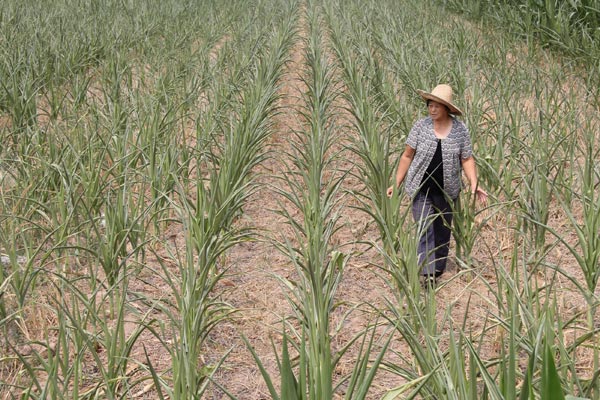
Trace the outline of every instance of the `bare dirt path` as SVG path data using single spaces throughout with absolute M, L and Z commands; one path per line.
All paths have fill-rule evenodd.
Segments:
M 273 191 L 273 187 L 282 185 L 280 178 L 289 168 L 290 160 L 285 156 L 292 133 L 303 130 L 303 122 L 299 112 L 304 103 L 302 96 L 306 89 L 302 79 L 307 73 L 304 67 L 308 29 L 304 10 L 301 10 L 298 22 L 298 40 L 293 48 L 280 89 L 280 113 L 276 116 L 275 127 L 268 149 L 272 155 L 259 169 L 259 187 L 246 206 L 240 223 L 249 225 L 265 235 L 263 239 L 238 245 L 229 254 L 232 276 L 224 283 L 232 288 L 227 291 L 227 301 L 240 311 L 235 319 L 216 328 L 212 352 L 222 354 L 231 349 L 230 354 L 222 369 L 217 373 L 217 381 L 240 399 L 266 399 L 270 397 L 256 364 L 240 336 L 246 336 L 272 376 L 277 377 L 276 361 L 271 340 L 278 346 L 280 342 L 281 319 L 293 315 L 283 290 L 275 275 L 288 277 L 295 273 L 289 259 L 277 251 L 270 240 L 291 240 L 293 235 L 284 218 L 275 211 L 287 206 L 282 198 Z M 340 305 L 332 317 L 332 327 L 342 326 L 341 334 L 335 336 L 333 346 L 339 349 L 374 318 L 369 312 L 355 311 L 346 319 L 347 312 L 365 302 L 378 303 L 386 289 L 366 267 L 374 254 L 365 246 L 356 244 L 356 240 L 375 239 L 376 232 L 370 228 L 367 215 L 351 207 L 355 202 L 346 192 L 360 188 L 359 179 L 350 174 L 344 179 L 341 202 L 344 206 L 340 222 L 341 228 L 334 239 L 344 253 L 353 253 L 338 291 Z M 342 108 L 346 107 L 340 95 L 333 105 L 336 117 L 333 122 L 337 141 L 332 150 L 340 155 L 330 178 L 354 170 L 356 159 L 347 148 L 354 133 L 350 127 L 350 114 Z M 335 372 L 337 376 L 348 374 L 357 362 L 352 351 L 339 362 Z M 332 56 L 328 55 L 329 61 L 334 64 Z M 221 398 L 218 392 L 212 398 Z M 335 91 L 342 89 L 339 84 Z
M 209 350 L 217 357 L 232 350 L 222 369 L 216 373 L 216 380 L 231 393 L 241 399 L 268 399 L 270 396 L 255 361 L 241 337 L 245 336 L 260 356 L 270 374 L 276 374 L 276 361 L 271 342 L 280 343 L 278 333 L 281 329 L 281 319 L 291 312 L 281 287 L 275 275 L 285 276 L 293 270 L 286 257 L 276 250 L 271 242 L 274 235 L 280 238 L 290 236 L 289 226 L 285 223 L 285 219 L 275 212 L 281 208 L 281 197 L 274 192 L 273 187 L 281 185 L 279 178 L 286 169 L 286 161 L 282 156 L 291 133 L 302 128 L 297 109 L 302 105 L 302 94 L 305 90 L 301 77 L 304 62 L 306 27 L 301 13 L 299 23 L 298 38 L 292 49 L 280 87 L 279 113 L 275 118 L 274 124 L 275 130 L 267 147 L 270 157 L 256 170 L 258 189 L 251 197 L 244 208 L 244 214 L 238 223 L 255 228 L 258 240 L 237 245 L 229 254 L 230 275 L 224 283 L 232 288 L 226 292 L 226 301 L 240 311 L 232 321 L 220 324 L 212 334 L 214 347 Z M 222 398 L 223 394 L 216 390 L 212 398 Z

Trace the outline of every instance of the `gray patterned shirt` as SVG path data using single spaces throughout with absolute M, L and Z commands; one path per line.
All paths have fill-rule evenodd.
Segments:
M 456 199 L 461 189 L 462 182 L 461 177 L 462 165 L 461 161 L 472 156 L 472 146 L 468 130 L 465 124 L 454 117 L 451 130 L 447 137 L 442 140 L 443 180 L 445 193 L 452 199 Z M 415 154 L 408 170 L 405 182 L 405 191 L 412 198 L 418 191 L 425 173 L 436 151 L 437 141 L 434 131 L 432 117 L 427 117 L 416 122 L 409 133 L 406 144 L 415 150 Z

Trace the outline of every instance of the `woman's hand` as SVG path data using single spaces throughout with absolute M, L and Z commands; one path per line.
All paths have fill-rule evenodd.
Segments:
M 387 197 L 390 198 L 392 197 L 393 193 L 394 186 L 390 186 L 387 190 Z
M 470 192 L 476 196 L 477 201 L 484 205 L 487 204 L 487 199 L 488 195 L 486 191 L 479 187 L 475 188 L 472 188 Z

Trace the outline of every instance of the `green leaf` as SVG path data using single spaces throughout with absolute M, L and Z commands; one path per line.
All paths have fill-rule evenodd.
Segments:
M 541 398 L 547 400 L 565 400 L 559 376 L 555 364 L 550 344 L 546 340 L 543 360 L 541 384 Z
M 251 353 L 258 367 L 270 393 L 272 399 L 279 400 L 280 398 L 277 393 L 273 384 L 270 376 L 256 352 L 246 337 L 242 335 L 242 339 L 245 343 L 248 349 Z
M 422 376 L 389 391 L 382 397 L 382 400 L 392 400 L 396 399 L 401 395 L 407 391 L 417 386 L 421 387 L 434 375 L 435 370 L 430 373 L 424 376 Z
M 281 370 L 281 399 L 300 399 L 298 383 L 293 371 L 289 355 L 287 339 L 287 334 L 284 330 L 283 339 L 282 359 Z

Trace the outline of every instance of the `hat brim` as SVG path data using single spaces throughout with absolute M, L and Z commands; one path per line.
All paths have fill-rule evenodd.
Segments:
M 463 114 L 462 110 L 461 110 L 457 107 L 451 103 L 448 102 L 436 96 L 422 90 L 417 90 L 417 92 L 423 99 L 427 100 L 431 100 L 442 104 L 448 107 L 451 113 L 459 116 Z

